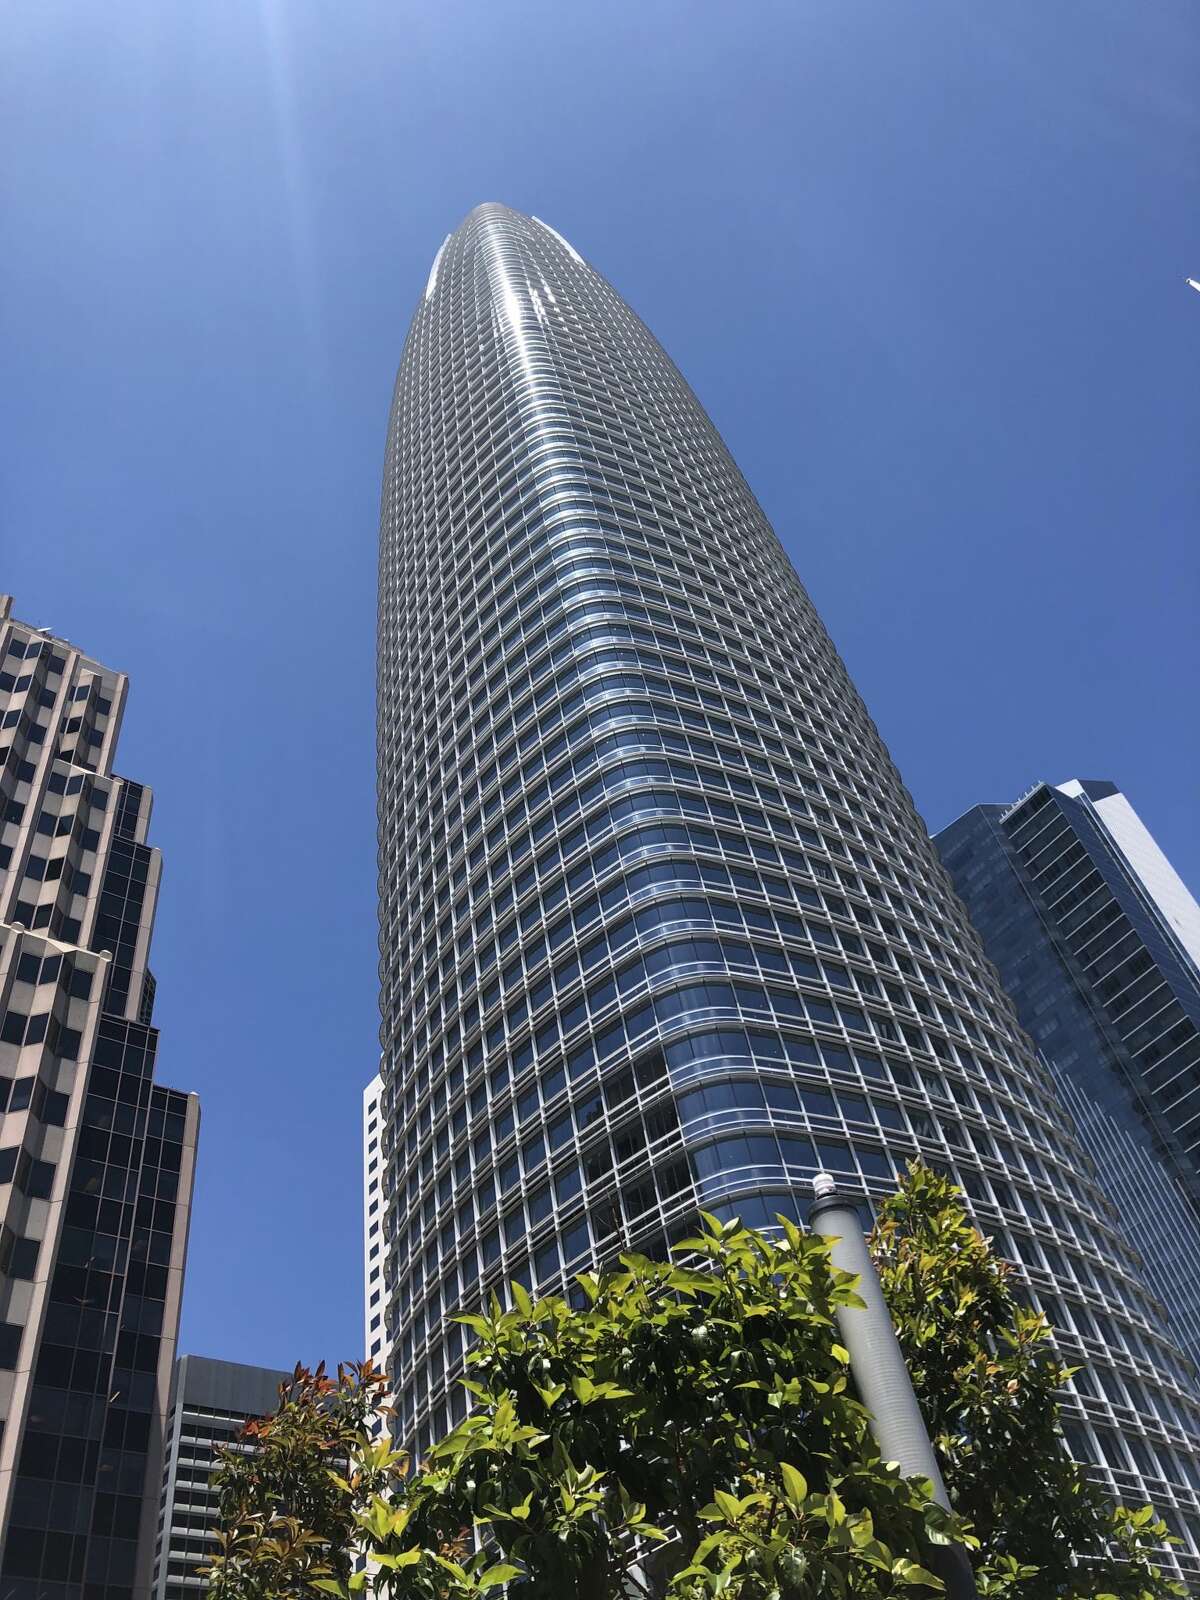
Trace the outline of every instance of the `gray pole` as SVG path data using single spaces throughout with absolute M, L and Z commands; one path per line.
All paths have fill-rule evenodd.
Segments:
M 833 1177 L 822 1171 L 813 1182 L 816 1196 L 809 1213 L 810 1228 L 830 1243 L 833 1265 L 858 1277 L 857 1291 L 866 1308 L 844 1307 L 836 1314 L 841 1340 L 850 1357 L 850 1368 L 861 1400 L 869 1412 L 871 1430 L 884 1461 L 896 1461 L 903 1476 L 930 1479 L 936 1501 L 949 1511 L 949 1500 L 874 1265 L 868 1251 L 855 1203 L 837 1193 Z M 974 1600 L 977 1590 L 969 1558 L 963 1546 L 930 1546 L 929 1560 L 945 1583 L 950 1600 Z

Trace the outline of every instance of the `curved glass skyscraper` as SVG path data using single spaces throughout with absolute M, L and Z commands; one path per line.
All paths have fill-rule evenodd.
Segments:
M 955 1172 L 985 1228 L 1026 1273 L 1031 1291 L 1092 1364 L 1072 1414 L 1071 1443 L 1127 1497 L 1148 1489 L 1199 1549 L 1197 1415 L 1190 1368 L 1172 1344 L 1098 1193 L 885 748 L 789 561 L 713 426 L 662 348 L 615 292 L 551 227 L 495 204 L 476 209 L 440 249 L 408 337 L 395 391 L 384 474 L 380 563 L 379 758 L 384 1214 L 380 1293 L 403 1435 L 421 1446 L 461 1413 L 462 1329 L 447 1320 L 508 1278 L 545 1288 L 629 1242 L 656 1252 L 700 1205 L 756 1223 L 803 1210 L 818 1165 L 867 1195 L 892 1188 L 895 1167 L 916 1152 Z

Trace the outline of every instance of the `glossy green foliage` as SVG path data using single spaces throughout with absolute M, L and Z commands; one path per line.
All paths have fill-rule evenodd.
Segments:
M 1045 1319 L 1025 1309 L 1015 1295 L 1012 1272 L 970 1222 L 956 1187 L 946 1178 L 913 1163 L 898 1193 L 882 1207 L 871 1240 L 872 1252 L 954 1508 L 970 1522 L 986 1555 L 982 1576 L 986 1593 L 1006 1588 L 1024 1600 L 1090 1600 L 1097 1595 L 1142 1600 L 1183 1593 L 1161 1575 L 1154 1555 L 1168 1531 L 1150 1509 L 1115 1508 L 1066 1452 L 1060 1429 L 1060 1393 L 1073 1371 L 1062 1362 Z
M 316 1421 L 343 1407 L 347 1431 L 311 1437 L 295 1418 L 275 1438 L 304 1440 L 284 1472 L 228 1463 L 221 1489 L 233 1540 L 216 1566 L 219 1600 L 365 1592 L 395 1600 L 479 1600 L 504 1589 L 523 1600 L 842 1600 L 937 1596 L 940 1547 L 959 1541 L 969 1549 L 982 1594 L 1020 1600 L 1162 1600 L 1178 1592 L 1153 1564 L 1165 1531 L 1150 1511 L 1112 1511 L 1062 1450 L 1056 1395 L 1066 1377 L 1041 1322 L 1020 1309 L 1003 1268 L 968 1221 L 955 1190 L 934 1174 L 914 1166 L 874 1232 L 873 1249 L 955 1505 L 953 1517 L 932 1502 L 928 1483 L 902 1480 L 879 1459 L 837 1335 L 838 1312 L 859 1305 L 852 1280 L 832 1267 L 826 1243 L 785 1223 L 773 1238 L 709 1217 L 667 1264 L 628 1254 L 610 1271 L 581 1278 L 583 1306 L 552 1297 L 535 1303 L 515 1284 L 510 1306 L 463 1319 L 475 1335 L 467 1383 L 475 1404 L 466 1418 L 415 1472 L 389 1446 L 368 1444 L 368 1413 L 381 1403 L 361 1380 L 304 1400 Z M 304 1479 L 325 1520 L 314 1525 L 287 1495 L 288 1471 Z M 280 1513 L 294 1517 L 282 1557 L 262 1550 L 279 1531 Z M 282 1587 L 255 1586 L 260 1565 L 283 1575 Z M 331 1472 L 330 1454 L 343 1455 L 351 1470 Z M 276 1520 L 263 1519 L 264 1491 Z M 352 1552 L 368 1559 L 352 1574 Z
M 280 1407 L 274 1416 L 249 1423 L 240 1441 L 220 1451 L 215 1483 L 218 1495 L 219 1528 L 217 1553 L 205 1570 L 210 1600 L 288 1600 L 313 1594 L 331 1584 L 337 1589 L 350 1578 L 359 1541 L 358 1517 L 399 1480 L 398 1468 L 389 1451 L 372 1444 L 370 1423 L 386 1409 L 382 1397 L 387 1380 L 367 1363 L 340 1366 L 335 1380 L 321 1366 L 313 1372 L 298 1365 L 289 1383 L 280 1386 Z
M 534 1304 L 516 1287 L 514 1308 L 466 1320 L 478 1338 L 469 1379 L 477 1407 L 438 1449 L 413 1490 L 405 1539 L 420 1539 L 429 1550 L 466 1529 L 522 1575 L 518 1592 L 534 1600 L 605 1600 L 625 1594 L 690 1596 L 727 1592 L 752 1600 L 827 1592 L 869 1596 L 938 1591 L 940 1584 L 921 1564 L 928 1541 L 950 1537 L 950 1526 L 923 1484 L 905 1484 L 877 1460 L 864 1411 L 852 1394 L 834 1317 L 839 1307 L 856 1303 L 851 1280 L 831 1267 L 825 1243 L 788 1225 L 778 1241 L 706 1216 L 702 1233 L 676 1247 L 686 1266 L 625 1255 L 615 1270 L 581 1279 L 589 1303 L 577 1311 L 557 1297 Z M 399 1596 L 417 1591 L 394 1579 L 384 1589 Z

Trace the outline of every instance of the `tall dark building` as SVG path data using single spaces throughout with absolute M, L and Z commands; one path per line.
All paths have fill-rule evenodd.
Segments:
M 1056 788 L 1041 782 L 1011 806 L 978 805 L 938 834 L 935 842 L 1025 1028 L 1050 1062 L 1127 1235 L 1139 1243 L 1150 1283 L 1168 1309 L 1177 1334 L 1195 1360 L 1200 1358 L 1200 909 L 1125 797 L 1111 781 L 1073 780 Z
M 8 597 L 0 597 L 0 1253 L 0 1591 L 7 1600 L 139 1600 L 149 1595 L 162 1439 L 178 1323 L 198 1118 L 196 1098 L 155 1084 L 154 980 L 147 962 L 162 861 L 147 841 L 151 792 L 112 771 L 128 680 L 45 631 L 12 619 Z
M 198 1569 L 216 1550 L 217 1497 L 211 1485 L 219 1449 L 234 1442 L 248 1421 L 273 1414 L 280 1406 L 279 1386 L 290 1381 L 290 1373 L 196 1356 L 184 1356 L 177 1361 L 167 1421 L 152 1600 L 202 1600 L 208 1586 Z
M 709 419 L 664 351 L 617 293 L 550 227 L 496 204 L 477 208 L 440 248 L 405 345 L 393 402 L 382 491 L 378 711 L 382 1029 L 380 1302 L 402 1436 L 420 1448 L 462 1412 L 463 1329 L 450 1319 L 511 1278 L 546 1290 L 631 1243 L 655 1253 L 703 1207 L 759 1224 L 803 1212 L 818 1166 L 869 1198 L 892 1188 L 896 1166 L 918 1153 L 957 1176 L 984 1226 L 1097 1377 L 1080 1378 L 1068 1409 L 1071 1445 L 1122 1496 L 1151 1494 L 1179 1524 L 1188 1565 L 1200 1549 L 1198 1418 L 1188 1363 L 1169 1338 L 1041 1068 L 972 930 L 888 753 L 781 546 Z

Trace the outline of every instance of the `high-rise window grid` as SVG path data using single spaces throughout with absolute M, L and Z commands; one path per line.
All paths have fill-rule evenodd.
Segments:
M 1154 1108 L 1160 1137 L 1177 1146 L 1186 1184 L 1200 1208 L 1200 978 L 1184 953 L 1167 948 L 1147 905 L 1083 802 L 1075 802 L 1042 785 L 1005 815 L 1004 830 L 1026 879 L 1088 989 L 1095 994 L 1135 1078 L 1140 1077 Z
M 255 1447 L 240 1436 L 249 1420 L 274 1413 L 279 1405 L 279 1387 L 291 1378 L 286 1372 L 185 1355 L 176 1362 L 165 1429 L 164 1462 L 160 1489 L 153 1498 L 157 1517 L 154 1561 L 149 1591 L 151 1600 L 202 1600 L 209 1587 L 199 1568 L 216 1554 L 219 1498 L 213 1479 L 219 1465 L 218 1451 L 230 1448 L 246 1453 Z
M 1146 1278 L 1193 1358 L 1200 1357 L 1200 1185 L 1195 1154 L 1200 1054 L 1200 974 L 1187 944 L 1200 924 L 1200 910 L 1116 786 L 1104 780 L 1072 781 L 1057 788 L 1039 783 L 1012 806 L 975 806 L 938 835 L 938 846 L 1032 1037 L 1050 1062 L 1105 1188 L 1114 1199 L 1122 1228 L 1144 1256 Z
M 12 618 L 8 597 L 0 597 L 0 1020 L 0 1589 L 13 1600 L 127 1600 L 148 1585 L 153 1533 L 147 1490 L 154 1485 L 178 1313 L 198 1114 L 195 1099 L 153 1082 L 158 1031 L 151 1024 L 154 986 L 147 962 L 159 872 L 159 855 L 148 843 L 150 792 L 111 770 L 127 681 L 65 642 Z
M 1135 1258 L 1118 1234 L 941 868 L 882 743 L 778 543 L 708 420 L 653 338 L 607 285 L 546 227 L 498 207 L 483 207 L 446 242 L 414 319 L 396 387 L 384 480 L 380 571 L 379 748 L 385 1326 L 403 1435 L 420 1446 L 461 1412 L 462 1331 L 449 1318 L 510 1276 L 544 1288 L 628 1242 L 659 1249 L 705 1204 L 768 1224 L 776 1210 L 796 1215 L 816 1165 L 828 1165 L 869 1196 L 890 1188 L 895 1162 L 918 1152 L 950 1169 L 1072 1344 L 1103 1347 L 1107 1388 L 1078 1396 L 1076 1447 L 1104 1473 L 1135 1471 L 1179 1486 L 1163 1494 L 1185 1527 L 1196 1513 L 1191 1367 L 1161 1332 Z M 1117 1416 L 1142 1388 L 1146 1404 L 1145 1460 L 1132 1465 Z

